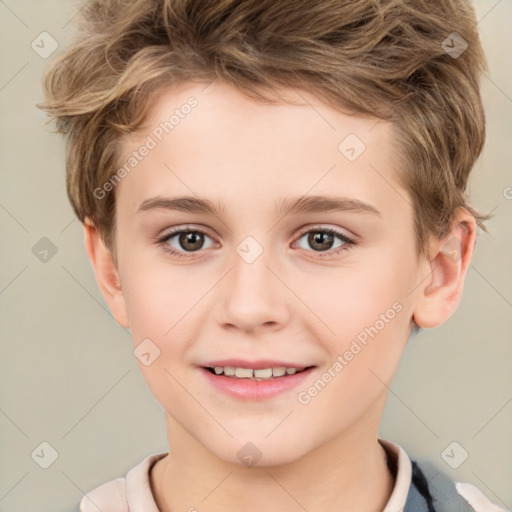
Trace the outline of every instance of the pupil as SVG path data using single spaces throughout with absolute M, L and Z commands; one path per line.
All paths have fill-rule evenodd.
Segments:
M 203 241 L 203 237 L 201 233 L 195 232 L 189 232 L 185 233 L 181 233 L 179 238 L 179 242 L 182 247 L 186 250 L 194 251 L 201 248 Z M 186 247 L 190 242 L 191 246 Z
M 322 242 L 325 244 L 327 240 L 327 245 L 331 246 L 333 239 L 333 235 L 328 233 L 320 232 L 314 232 L 310 233 L 308 242 L 310 243 L 311 247 L 315 248 L 321 251 L 330 249 L 328 247 L 322 246 Z

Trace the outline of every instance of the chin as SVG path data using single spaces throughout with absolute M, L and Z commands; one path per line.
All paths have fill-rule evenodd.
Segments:
M 261 468 L 266 467 L 274 467 L 292 463 L 306 454 L 309 450 L 303 441 L 288 438 L 286 444 L 284 439 L 277 436 L 271 440 L 261 434 L 252 436 L 249 434 L 231 439 L 225 443 L 220 443 L 213 446 L 203 445 L 217 457 L 228 463 L 248 468 L 255 467 Z M 213 439 L 209 438 L 210 444 Z

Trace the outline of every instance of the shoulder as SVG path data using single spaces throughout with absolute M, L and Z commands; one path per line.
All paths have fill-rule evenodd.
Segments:
M 473 507 L 476 512 L 511 512 L 493 503 L 492 503 L 480 489 L 471 483 L 460 482 L 456 482 L 455 485 L 457 492 Z
M 428 460 L 421 461 L 413 462 L 413 466 L 421 470 L 421 476 L 425 478 L 428 490 L 433 499 L 433 503 L 438 507 L 441 512 L 445 510 L 449 511 L 453 510 L 481 512 L 509 512 L 491 501 L 479 488 L 472 484 L 463 482 L 455 482 L 448 476 Z M 415 472 L 413 468 L 413 485 Z
M 399 510 L 405 512 L 435 509 L 436 512 L 512 512 L 494 503 L 475 485 L 463 482 L 456 482 L 429 460 L 412 460 L 401 446 L 391 441 L 379 438 L 379 442 L 385 449 L 390 469 L 395 475 L 395 485 L 384 512 L 395 512 Z
M 150 471 L 153 465 L 160 459 L 166 456 L 168 453 L 161 453 L 148 456 L 127 472 L 126 476 L 117 478 L 106 483 L 86 493 L 80 501 L 78 512 L 137 512 L 141 511 L 148 512 L 158 511 L 152 495 L 150 480 Z
M 128 512 L 129 510 L 126 498 L 126 485 L 125 478 L 121 477 L 106 483 L 85 494 L 79 504 L 79 512 L 97 512 L 102 510 L 107 504 L 109 512 Z

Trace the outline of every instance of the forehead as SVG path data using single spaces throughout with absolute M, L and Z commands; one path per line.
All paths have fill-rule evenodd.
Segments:
M 335 186 L 367 202 L 379 201 L 379 196 L 396 195 L 399 188 L 397 177 L 397 161 L 392 126 L 378 119 L 343 113 L 328 106 L 306 91 L 283 88 L 281 92 L 289 102 L 265 104 L 248 97 L 232 86 L 219 81 L 209 84 L 183 83 L 160 91 L 150 109 L 143 129 L 125 140 L 123 162 L 127 162 L 131 155 L 150 142 L 151 148 L 118 187 L 117 194 L 123 188 L 130 188 L 131 209 L 135 208 L 145 199 L 171 192 L 207 195 L 214 201 L 223 201 L 224 192 L 229 193 L 229 201 L 248 205 L 248 197 L 257 197 L 262 201 L 274 192 L 280 197 L 330 193 Z
M 391 124 L 370 116 L 364 116 L 328 106 L 312 94 L 306 91 L 293 88 L 279 88 L 280 100 L 273 96 L 273 104 L 251 98 L 233 86 L 216 79 L 211 84 L 184 82 L 160 90 L 154 99 L 150 99 L 151 104 L 143 130 L 135 134 L 134 140 L 152 132 L 157 137 L 168 135 L 171 130 L 176 137 L 181 132 L 193 131 L 198 136 L 211 131 L 228 133 L 236 130 L 237 139 L 250 133 L 256 145 L 260 140 L 272 140 L 273 132 L 279 131 L 280 136 L 279 141 L 297 143 L 304 139 L 313 143 L 319 139 L 313 135 L 321 135 L 325 146 L 329 145 L 337 148 L 338 144 L 348 132 L 368 141 L 379 140 L 384 145 L 392 131 Z

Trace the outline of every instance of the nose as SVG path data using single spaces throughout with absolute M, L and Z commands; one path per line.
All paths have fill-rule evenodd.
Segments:
M 217 321 L 226 328 L 237 328 L 247 332 L 263 329 L 279 330 L 288 322 L 290 316 L 289 305 L 293 296 L 284 283 L 283 278 L 279 275 L 275 261 L 271 262 L 265 250 L 255 261 L 246 260 L 237 253 L 232 259 L 233 265 L 231 270 L 226 277 L 221 290 L 220 303 L 217 312 Z

